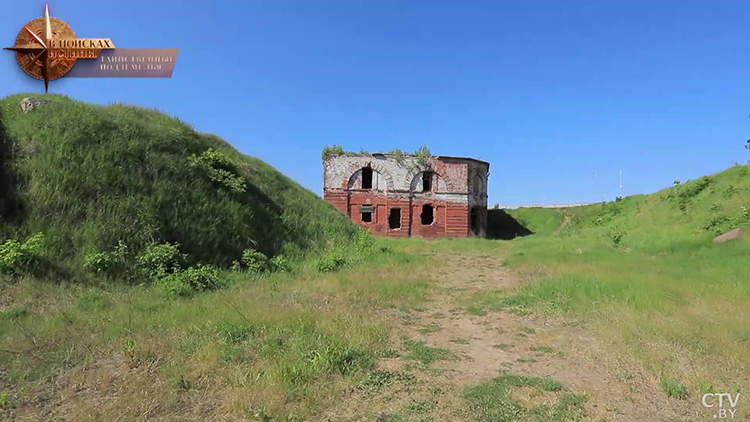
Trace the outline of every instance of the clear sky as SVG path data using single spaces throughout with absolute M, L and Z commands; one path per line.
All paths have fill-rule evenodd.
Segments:
M 611 1 L 385 0 L 315 0 L 223 1 L 127 0 L 115 1 L 49 0 L 51 15 L 68 22 L 79 37 L 109 37 L 120 48 L 180 48 L 173 79 L 62 79 L 51 82 L 49 91 L 100 104 L 122 102 L 158 109 L 192 123 L 197 130 L 219 134 L 244 153 L 261 158 L 319 195 L 322 189 L 321 151 L 326 144 L 340 144 L 347 150 L 387 151 L 396 148 L 411 152 L 426 143 L 434 154 L 473 157 L 491 162 L 489 192 L 491 204 L 558 203 L 612 199 L 618 194 L 619 170 L 623 172 L 624 194 L 649 193 L 682 180 L 720 171 L 736 162 L 748 162 L 750 153 L 742 147 L 750 134 L 750 1 L 633 0 Z M 0 0 L 0 43 L 10 47 L 23 24 L 43 14 L 44 0 Z M 21 73 L 11 52 L 0 50 L 0 97 L 21 91 L 44 92 L 43 84 Z

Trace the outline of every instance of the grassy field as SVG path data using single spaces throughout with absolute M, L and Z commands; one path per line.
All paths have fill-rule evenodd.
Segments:
M 260 160 L 241 154 L 216 136 L 195 132 L 188 124 L 153 110 L 117 104 L 101 107 L 54 95 L 41 96 L 49 101 L 27 114 L 21 111 L 22 94 L 0 99 L 0 408 L 5 416 L 35 413 L 70 420 L 132 419 L 154 412 L 168 419 L 182 412 L 197 420 L 203 410 L 185 404 L 197 390 L 205 397 L 194 405 L 221 406 L 214 415 L 249 415 L 260 418 L 299 407 L 313 411 L 337 392 L 337 379 L 372 367 L 377 352 L 386 346 L 389 329 L 379 318 L 353 323 L 369 311 L 369 301 L 393 299 L 395 304 L 423 300 L 424 281 L 373 279 L 356 283 L 332 274 L 363 259 L 400 261 L 375 247 L 372 240 L 333 207 Z M 285 406 L 283 401 L 301 398 L 303 404 Z
M 653 420 L 639 408 L 653 403 L 679 421 L 697 413 L 701 392 L 746 392 L 750 385 L 750 239 L 714 245 L 711 237 L 734 227 L 750 228 L 750 167 L 737 165 L 719 174 L 675 185 L 662 191 L 579 208 L 490 211 L 492 238 L 451 240 L 375 239 L 361 231 L 328 204 L 257 159 L 241 155 L 223 141 L 155 111 L 117 105 L 98 107 L 55 96 L 33 113 L 21 114 L 18 94 L 0 102 L 0 420 L 186 420 L 435 422 L 446 420 L 483 422 L 613 420 Z M 617 383 L 625 383 L 634 396 L 620 401 Z M 600 349 L 582 345 L 592 335 Z
M 157 285 L 134 286 L 115 283 L 93 285 L 53 284 L 28 278 L 1 285 L 3 311 L 0 315 L 0 412 L 11 420 L 39 419 L 88 421 L 109 420 L 384 421 L 398 422 L 543 420 L 557 422 L 583 420 L 587 397 L 566 388 L 554 379 L 509 373 L 485 374 L 465 387 L 454 385 L 446 375 L 454 365 L 469 358 L 456 351 L 426 343 L 426 339 L 445 330 L 440 322 L 424 325 L 417 315 L 425 313 L 438 320 L 449 317 L 430 310 L 438 304 L 456 308 L 468 295 L 461 289 L 448 289 L 433 275 L 444 253 L 467 257 L 502 253 L 506 245 L 484 240 L 442 241 L 382 240 L 361 251 L 363 259 L 335 272 L 320 272 L 318 258 L 296 262 L 290 272 L 257 275 L 246 272 L 226 272 L 230 283 L 223 289 L 182 298 L 167 297 Z M 538 346 L 531 351 L 548 355 L 552 349 Z M 474 340 L 455 338 L 451 342 L 466 345 Z
M 530 282 L 510 295 L 500 292 L 480 298 L 484 305 L 494 309 L 517 307 L 575 318 L 595 327 L 599 337 L 610 344 L 615 356 L 636 359 L 650 376 L 659 378 L 665 391 L 672 396 L 697 395 L 710 391 L 747 391 L 750 385 L 750 262 L 747 258 L 750 246 L 747 238 L 724 244 L 712 244 L 711 238 L 733 227 L 750 227 L 750 166 L 737 165 L 721 173 L 674 186 L 651 195 L 638 195 L 605 204 L 556 211 L 571 222 L 555 235 L 522 237 L 513 242 L 508 264 L 528 271 Z M 545 227 L 545 233 L 551 233 L 546 224 L 550 210 L 527 210 L 516 211 L 517 218 Z
M 294 274 L 275 274 L 252 279 L 246 274 L 236 274 L 227 289 L 180 300 L 166 298 L 159 289 L 146 286 L 85 287 L 26 280 L 3 287 L 4 308 L 0 316 L 0 360 L 2 364 L 2 407 L 7 416 L 19 411 L 22 416 L 49 409 L 47 416 L 72 420 L 134 420 L 145 415 L 168 420 L 226 417 L 232 420 L 296 420 L 318 412 L 346 395 L 346 388 L 365 379 L 379 357 L 388 355 L 392 330 L 379 313 L 382 309 L 413 306 L 426 300 L 428 283 L 418 275 L 406 276 L 399 267 L 405 260 L 419 268 L 419 259 L 391 252 L 373 253 L 369 267 L 344 273 L 322 274 L 311 265 L 299 267 Z

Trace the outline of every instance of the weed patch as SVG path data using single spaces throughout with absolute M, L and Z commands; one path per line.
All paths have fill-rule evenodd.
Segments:
M 531 407 L 526 407 L 512 397 L 511 390 L 516 387 L 526 387 L 540 391 L 553 392 L 562 392 L 562 387 L 558 382 L 548 379 L 508 375 L 504 375 L 484 384 L 466 389 L 464 393 L 464 397 L 468 404 L 469 410 L 477 422 L 506 422 L 533 419 L 557 422 L 576 419 L 585 416 L 584 405 L 586 401 L 585 396 L 567 393 L 557 396 L 557 403 L 553 406 L 542 403 Z
M 24 306 L 14 306 L 0 311 L 0 319 L 11 321 L 17 320 L 26 317 L 29 313 L 28 309 Z
M 529 348 L 532 351 L 548 354 L 553 352 L 555 350 L 551 347 L 547 346 L 533 346 Z
M 82 310 L 90 312 L 93 311 L 97 311 L 107 309 L 112 305 L 110 300 L 102 294 L 98 292 L 92 291 L 83 294 L 79 296 L 76 302 L 77 307 Z
M 370 372 L 362 384 L 365 387 L 377 389 L 398 383 L 406 385 L 412 385 L 416 383 L 416 378 L 411 374 L 400 372 L 396 372 L 379 370 L 375 370 Z
M 430 347 L 426 346 L 423 341 L 405 340 L 403 346 L 410 353 L 404 358 L 411 360 L 416 360 L 425 365 L 428 365 L 436 361 L 443 360 L 451 360 L 456 358 L 454 354 L 447 349 Z
M 688 398 L 688 393 L 687 389 L 683 384 L 679 383 L 674 380 L 669 378 L 663 377 L 660 381 L 660 385 L 663 391 L 668 397 L 677 399 L 684 400 Z
M 426 335 L 438 332 L 442 329 L 441 328 L 439 324 L 431 324 L 431 325 L 423 327 L 418 330 L 419 333 L 422 334 Z

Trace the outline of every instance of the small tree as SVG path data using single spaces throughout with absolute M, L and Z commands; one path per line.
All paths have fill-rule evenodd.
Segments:
M 418 164 L 422 166 L 426 165 L 428 157 L 429 158 L 431 154 L 431 153 L 429 149 L 425 144 L 418 149 L 414 152 L 414 156 L 416 156 L 416 160 Z

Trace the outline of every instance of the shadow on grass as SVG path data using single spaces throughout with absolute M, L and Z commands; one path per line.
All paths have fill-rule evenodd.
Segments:
M 0 109 L 0 222 L 4 227 L 7 222 L 13 224 L 23 219 L 23 209 L 22 204 L 18 196 L 18 181 L 15 172 L 12 168 L 11 162 L 13 151 L 13 144 L 7 134 L 4 126 L 2 109 Z
M 510 240 L 518 237 L 527 236 L 534 233 L 526 227 L 503 209 L 490 209 L 488 212 L 488 223 L 487 236 L 489 239 Z

